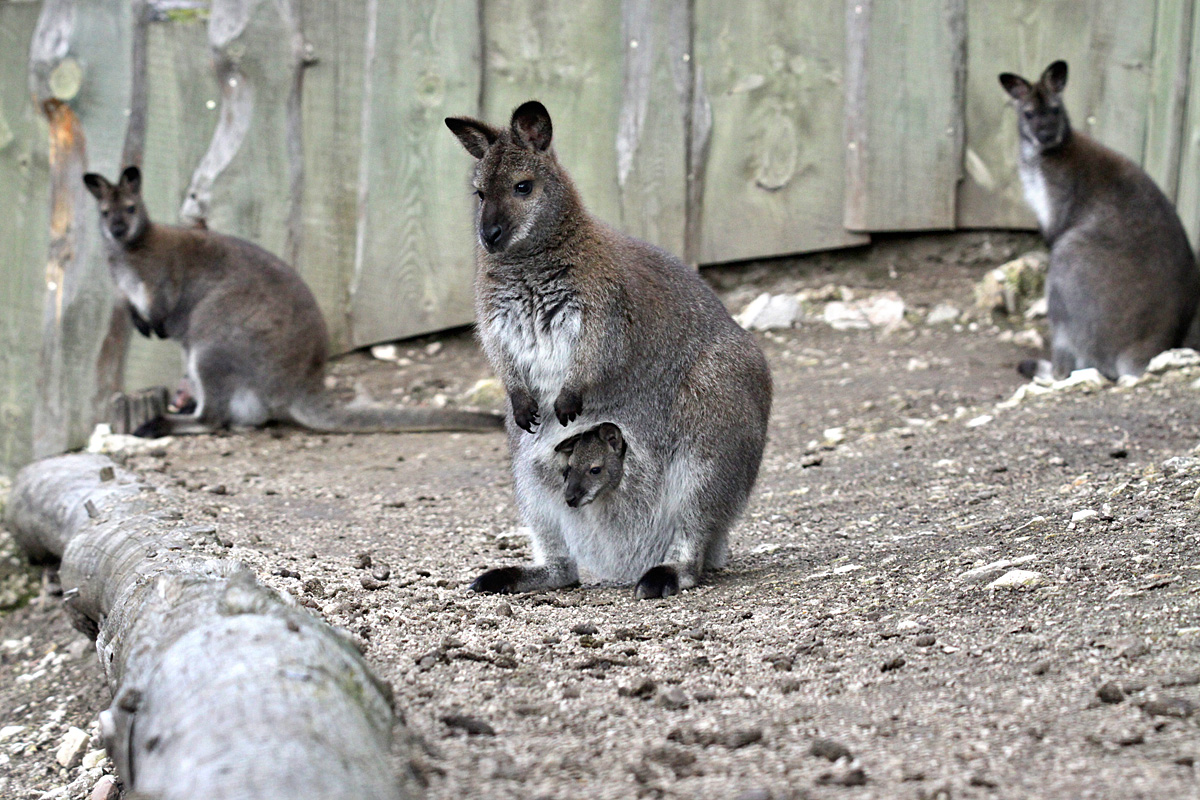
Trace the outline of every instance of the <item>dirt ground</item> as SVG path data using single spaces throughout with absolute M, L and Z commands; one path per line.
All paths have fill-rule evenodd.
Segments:
M 176 441 L 159 452 L 127 458 L 126 466 L 185 495 L 192 518 L 206 522 L 264 581 L 362 639 L 369 662 L 395 689 L 405 726 L 397 731 L 396 770 L 410 769 L 429 798 L 761 798 L 956 800 L 963 798 L 1200 798 L 1200 538 L 1196 524 L 1200 500 L 1200 368 L 1176 370 L 1131 387 L 1060 391 L 997 409 L 1022 383 L 1014 364 L 1030 355 L 986 315 L 933 325 L 922 316 L 941 302 L 968 310 L 973 287 L 987 269 L 1033 246 L 1028 236 L 976 234 L 884 241 L 867 250 L 706 273 L 736 311 L 760 291 L 782 292 L 834 283 L 867 293 L 894 289 L 906 302 L 911 320 L 895 330 L 836 330 L 818 321 L 759 336 L 776 376 L 776 404 L 759 486 L 749 511 L 732 535 L 732 562 L 697 588 L 666 600 L 635 601 L 629 588 L 596 587 L 505 597 L 473 595 L 466 587 L 480 571 L 530 557 L 513 505 L 502 434 L 322 436 L 286 429 Z M 0 619 L 0 798 L 83 797 L 108 764 L 60 769 L 54 754 L 69 726 L 87 727 L 109 700 L 87 641 L 72 631 L 56 597 L 44 595 Z M 488 370 L 467 333 L 399 345 L 400 363 L 348 356 L 335 369 L 339 387 L 419 403 L 458 397 Z M 990 585 L 1003 575 L 1024 582 L 1014 588 Z

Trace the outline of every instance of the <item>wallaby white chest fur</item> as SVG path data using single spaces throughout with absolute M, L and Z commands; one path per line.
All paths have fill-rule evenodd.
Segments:
M 1018 170 L 1022 185 L 1024 198 L 1034 213 L 1040 226 L 1044 230 L 1049 230 L 1052 220 L 1052 207 L 1045 179 L 1041 169 L 1037 164 L 1028 162 L 1023 154 L 1020 165 Z
M 483 332 L 483 338 L 492 340 L 504 353 L 537 397 L 544 402 L 552 402 L 562 388 L 574 358 L 582 321 L 581 311 L 575 302 L 567 300 L 558 308 L 535 302 L 533 298 L 525 298 L 525 302 L 514 300 L 500 304 L 494 310 Z
M 119 289 L 122 293 L 143 317 L 150 317 L 150 306 L 145 284 L 133 270 L 123 263 L 112 264 L 112 274 Z

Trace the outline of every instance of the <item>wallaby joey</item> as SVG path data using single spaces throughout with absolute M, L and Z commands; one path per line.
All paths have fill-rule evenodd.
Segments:
M 564 440 L 555 449 L 563 463 L 564 497 L 568 506 L 574 508 L 585 506 L 618 486 L 623 475 L 626 446 L 619 428 L 611 423 L 603 423 L 595 428 Z
M 744 508 L 761 464 L 772 394 L 770 370 L 753 337 L 738 326 L 697 272 L 662 250 L 620 234 L 590 216 L 551 147 L 552 123 L 545 106 L 532 100 L 516 109 L 506 130 L 469 118 L 446 119 L 448 127 L 477 162 L 473 182 L 478 197 L 477 226 L 476 317 L 480 342 L 510 395 L 509 440 L 518 508 L 533 536 L 535 564 L 487 570 L 472 584 L 475 591 L 516 592 L 555 588 L 577 583 L 581 567 L 596 580 L 634 583 L 638 597 L 662 597 L 694 585 L 704 568 L 725 564 L 728 530 Z M 556 448 L 567 438 L 605 421 L 615 424 L 627 445 L 620 487 L 603 501 L 572 509 L 565 501 Z
M 94 172 L 83 176 L 87 188 L 97 198 L 111 275 L 130 305 L 133 323 L 140 332 L 177 340 L 183 346 L 188 385 L 196 407 L 191 415 L 171 414 L 143 426 L 142 436 L 209 432 L 232 425 L 258 426 L 273 420 L 288 421 L 322 432 L 358 432 L 498 429 L 503 423 L 497 415 L 442 409 L 405 409 L 363 404 L 345 405 L 327 393 L 323 383 L 328 353 L 328 332 L 314 296 L 296 272 L 278 258 L 250 242 L 199 228 L 185 228 L 151 223 L 142 200 L 140 169 L 132 166 L 124 169 L 116 186 Z
M 1067 63 L 1058 60 L 1047 67 L 1036 85 L 1008 72 L 998 78 L 1016 105 L 1020 140 L 1019 172 L 1026 200 L 1033 210 L 1050 249 L 1047 295 L 1051 338 L 1051 363 L 1024 362 L 1020 369 L 1024 375 L 1049 372 L 1060 379 L 1077 369 L 1095 368 L 1113 381 L 1124 375 L 1139 376 L 1154 355 L 1182 344 L 1195 315 L 1200 294 L 1200 274 L 1176 210 L 1150 177 L 1132 161 L 1071 128 L 1061 96 L 1067 81 Z

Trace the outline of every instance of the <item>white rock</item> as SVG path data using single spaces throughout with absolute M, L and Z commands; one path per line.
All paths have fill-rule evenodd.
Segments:
M 80 763 L 86 751 L 90 738 L 89 734 L 82 729 L 72 726 L 62 740 L 54 758 L 63 768 L 72 769 Z
M 1086 388 L 1097 388 L 1105 386 L 1109 381 L 1095 368 L 1089 368 L 1074 371 L 1066 378 L 1052 383 L 1050 388 L 1055 391 L 1059 391 L 1077 387 Z
M 834 301 L 826 305 L 823 314 L 824 321 L 836 330 L 866 329 L 873 327 L 893 328 L 904 321 L 905 303 L 895 291 L 886 291 L 870 297 L 853 301 Z
M 736 321 L 745 329 L 762 331 L 792 328 L 803 316 L 803 310 L 796 295 L 787 294 L 773 295 L 764 292 L 756 298 L 736 317 Z
M 930 325 L 937 325 L 955 322 L 959 319 L 961 313 L 958 308 L 949 304 L 943 303 L 935 306 L 928 314 L 926 318 L 926 323 Z
M 460 398 L 460 403 L 470 406 L 487 407 L 498 405 L 504 401 L 506 394 L 502 382 L 496 378 L 486 378 L 478 381 L 467 390 Z
M 86 769 L 90 769 L 101 766 L 107 759 L 107 754 L 104 748 L 90 751 L 84 755 L 81 764 Z
M 1013 566 L 1012 561 L 1004 559 L 968 570 L 959 576 L 959 580 L 966 583 L 977 583 L 989 579 L 1002 573 Z
M 980 427 L 989 423 L 995 418 L 991 415 L 985 414 L 976 417 L 966 422 L 965 427 L 972 428 Z
M 1036 329 L 1028 329 L 1017 332 L 1013 335 L 1011 340 L 1015 344 L 1021 346 L 1039 350 L 1044 348 L 1045 344 L 1043 336 Z
M 1200 354 L 1189 348 L 1177 348 L 1160 353 L 1153 358 L 1146 367 L 1146 371 L 1153 374 L 1160 374 L 1172 370 L 1176 370 L 1191 367 L 1200 366 Z
M 108 424 L 101 423 L 96 425 L 90 437 L 86 448 L 88 452 L 113 454 L 118 453 L 139 453 L 163 448 L 175 440 L 169 436 L 153 439 L 149 439 L 123 434 L 114 434 Z
M 1071 521 L 1074 523 L 1082 522 L 1098 516 L 1098 512 L 1093 509 L 1082 509 L 1072 514 Z
M 0 741 L 4 741 L 26 730 L 27 726 L 21 725 L 10 725 L 0 728 Z
M 846 439 L 845 429 L 841 427 L 831 427 L 823 431 L 825 443 L 830 444 L 838 444 Z
M 442 349 L 443 343 L 439 341 L 435 341 L 425 346 L 424 351 L 428 356 L 434 356 Z
M 987 585 L 989 589 L 1004 588 L 1031 588 L 1044 583 L 1044 577 L 1042 573 L 1023 569 L 1012 569 Z
M 1048 314 L 1048 300 L 1045 295 L 1029 305 L 1024 314 L 1025 319 L 1030 320 L 1041 318 L 1045 318 Z
M 392 361 L 396 361 L 399 357 L 397 348 L 395 344 L 382 344 L 373 346 L 370 349 L 371 356 L 377 360 Z

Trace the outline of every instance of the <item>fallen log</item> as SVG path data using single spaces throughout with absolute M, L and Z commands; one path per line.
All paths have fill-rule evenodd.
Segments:
M 77 627 L 95 639 L 100 662 L 115 699 L 99 720 L 106 747 L 128 791 L 158 800 L 204 797 L 213 800 L 292 800 L 299 797 L 394 800 L 411 796 L 407 779 L 394 773 L 389 756 L 394 719 L 390 687 L 375 678 L 349 639 L 260 584 L 244 565 L 221 556 L 213 528 L 188 524 L 171 494 L 153 489 L 103 456 L 80 453 L 33 462 L 18 474 L 8 503 L 7 526 L 33 559 L 58 558 L 65 603 Z

